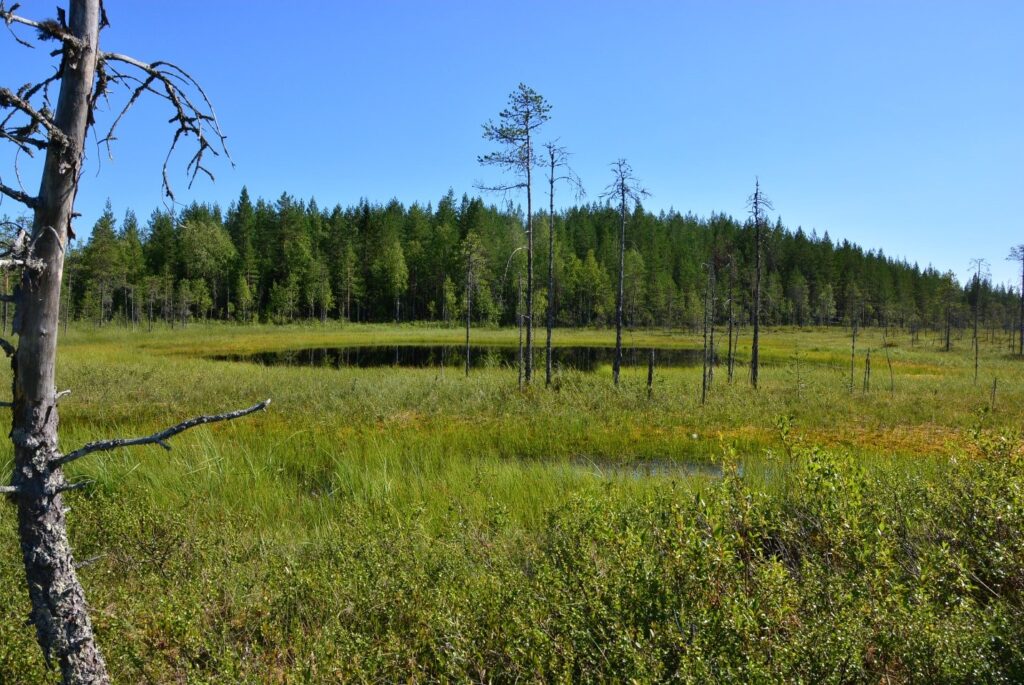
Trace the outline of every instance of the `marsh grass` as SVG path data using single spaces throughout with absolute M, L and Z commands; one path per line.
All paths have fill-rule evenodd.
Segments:
M 211 360 L 214 355 L 367 344 L 460 343 L 462 331 L 414 326 L 234 326 L 209 324 L 149 333 L 75 325 L 62 340 L 57 378 L 74 392 L 61 405 L 61 441 L 67 450 L 101 437 L 145 434 L 189 416 L 274 399 L 269 412 L 176 437 L 172 453 L 149 447 L 94 455 L 72 467 L 70 477 L 94 482 L 69 500 L 77 558 L 106 555 L 82 572 L 105 649 L 120 680 L 260 681 L 405 680 L 575 680 L 588 673 L 662 680 L 685 666 L 723 681 L 776 676 L 809 658 L 805 679 L 842 653 L 851 658 L 849 680 L 871 681 L 870 672 L 914 681 L 901 665 L 912 657 L 879 640 L 876 629 L 855 617 L 860 596 L 835 621 L 853 621 L 847 645 L 825 655 L 797 625 L 772 637 L 776 659 L 723 643 L 721 654 L 678 616 L 684 605 L 718 617 L 708 636 L 746 635 L 752 623 L 724 628 L 721 603 L 675 577 L 688 569 L 737 601 L 765 601 L 784 619 L 826 625 L 822 607 L 797 607 L 792 591 L 805 584 L 827 594 L 845 586 L 829 564 L 804 566 L 769 555 L 751 567 L 751 535 L 770 548 L 774 526 L 806 525 L 810 512 L 837 531 L 875 506 L 890 526 L 897 518 L 890 493 L 903 492 L 920 519 L 934 523 L 943 482 L 991 459 L 991 436 L 1010 435 L 1003 461 L 1015 463 L 1024 399 L 1024 364 L 996 346 L 982 346 L 981 379 L 976 386 L 967 344 L 948 354 L 890 331 L 894 392 L 879 354 L 871 393 L 849 390 L 848 338 L 843 330 L 774 329 L 763 336 L 761 390 L 748 388 L 741 359 L 732 386 L 721 367 L 706 406 L 699 406 L 700 369 L 656 369 L 653 395 L 647 398 L 645 368 L 624 369 L 620 388 L 611 384 L 611 370 L 557 372 L 554 387 L 518 391 L 514 369 L 484 368 L 466 377 L 452 369 L 334 369 L 279 367 Z M 0 509 L 0 576 L 4 584 L 0 664 L 5 683 L 44 680 L 40 656 L 21 620 L 28 608 L 21 580 L 12 506 Z M 1010 657 L 975 648 L 973 666 L 999 676 L 1020 667 L 1020 630 L 998 625 L 988 605 L 961 619 L 978 640 L 999 638 Z M 633 347 L 697 347 L 696 335 L 637 330 L 624 341 Z M 629 464 L 724 464 L 726 479 L 665 468 L 637 478 Z M 858 529 L 841 544 L 889 555 L 894 540 Z M 556 331 L 558 345 L 608 344 L 607 330 Z M 515 330 L 475 330 L 475 344 L 515 344 Z M 792 544 L 814 558 L 827 544 L 802 527 Z M 886 562 L 861 561 L 859 572 L 909 582 Z M 954 624 L 941 610 L 927 627 L 940 643 Z M 692 556 L 691 543 L 725 555 L 719 568 Z M 908 600 L 864 585 L 890 606 L 893 621 Z M 1021 553 L 1021 536 L 988 531 L 989 537 Z M 881 349 L 882 332 L 865 330 L 857 347 Z M 807 487 L 824 479 L 834 489 L 808 501 Z M 750 522 L 735 518 L 743 501 L 759 511 Z M 1005 482 L 1020 488 L 1021 472 L 1006 466 Z M 988 408 L 992 378 L 1000 379 L 996 409 Z M 700 544 L 701 520 L 721 524 Z M 670 570 L 652 553 L 681 555 Z M 917 656 L 921 664 L 937 668 L 938 656 Z M 1006 495 L 1014 516 L 1021 494 Z M 677 533 L 659 538 L 670 519 Z M 1020 605 L 993 603 L 1013 615 Z M 1021 591 L 1003 577 L 1007 595 Z M 594 592 L 575 585 L 591 577 Z

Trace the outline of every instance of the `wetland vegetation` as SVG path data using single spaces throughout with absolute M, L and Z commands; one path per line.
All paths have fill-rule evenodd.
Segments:
M 61 444 L 69 449 L 102 436 L 145 434 L 188 415 L 273 397 L 270 412 L 182 435 L 170 453 L 150 447 L 99 454 L 70 467 L 70 479 L 90 482 L 69 497 L 70 529 L 96 625 L 111 671 L 124 682 L 543 681 L 616 680 L 866 682 L 1015 682 L 1024 676 L 1024 473 L 1019 432 L 1024 401 L 1024 367 L 999 344 L 981 344 L 981 380 L 973 381 L 973 356 L 963 340 L 944 353 L 941 340 L 888 331 L 894 386 L 890 392 L 879 328 L 861 329 L 857 348 L 876 352 L 876 381 L 862 389 L 863 355 L 857 352 L 857 387 L 849 391 L 849 330 L 773 328 L 763 336 L 761 388 L 752 391 L 739 370 L 731 385 L 720 368 L 705 406 L 700 405 L 701 368 L 659 366 L 648 397 L 645 367 L 624 367 L 621 386 L 612 386 L 610 363 L 586 372 L 559 369 L 551 387 L 517 388 L 515 371 L 502 364 L 474 369 L 469 377 L 435 368 L 332 368 L 212 360 L 300 349 L 458 345 L 464 333 L 454 328 L 364 325 L 243 326 L 206 323 L 148 332 L 73 323 L 62 340 L 58 382 L 74 391 L 62 404 Z M 28 610 L 12 508 L 2 508 L 0 670 L 7 682 L 45 682 L 49 676 L 22 620 Z M 695 349 L 697 334 L 660 330 L 627 332 L 626 349 Z M 570 348 L 607 345 L 608 329 L 556 330 L 555 342 Z M 482 328 L 473 335 L 480 346 L 514 346 L 515 329 Z

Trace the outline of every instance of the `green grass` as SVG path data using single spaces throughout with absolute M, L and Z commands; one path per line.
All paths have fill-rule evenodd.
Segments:
M 71 467 L 72 477 L 95 481 L 68 499 L 77 558 L 105 555 L 82 573 L 104 649 L 119 681 L 266 682 L 625 679 L 858 681 L 997 680 L 1021 673 L 1021 580 L 1010 563 L 1024 560 L 1021 533 L 963 518 L 961 509 L 996 507 L 1007 520 L 1022 516 L 1018 431 L 1024 405 L 1024 364 L 999 345 L 983 341 L 980 379 L 975 385 L 969 337 L 948 353 L 891 332 L 892 392 L 880 331 L 867 329 L 859 337 L 854 392 L 849 391 L 849 339 L 846 330 L 770 330 L 763 336 L 761 389 L 746 384 L 747 330 L 733 385 L 719 366 L 709 402 L 699 405 L 701 369 L 657 369 L 653 395 L 647 398 L 646 369 L 626 369 L 619 389 L 612 386 L 610 369 L 591 373 L 561 372 L 550 391 L 541 383 L 520 393 L 514 369 L 475 369 L 467 379 L 457 369 L 310 369 L 212 361 L 209 356 L 307 347 L 462 342 L 464 331 L 416 326 L 191 326 L 148 332 L 80 325 L 61 339 L 59 386 L 73 391 L 61 404 L 61 443 L 66 451 L 98 438 L 145 434 L 190 416 L 274 399 L 269 412 L 180 435 L 171 453 L 152 447 L 93 455 Z M 4 682 L 43 681 L 42 658 L 22 620 L 27 613 L 12 506 L 0 510 L 0 574 L 3 584 L 0 673 Z M 742 475 L 720 479 L 674 473 L 636 478 L 627 465 L 650 461 L 734 463 Z M 699 347 L 697 335 L 639 330 L 625 336 L 628 347 Z M 615 335 L 608 330 L 556 331 L 557 345 L 608 345 Z M 477 344 L 515 344 L 516 330 L 481 329 L 472 335 Z M 871 391 L 862 391 L 864 351 L 872 348 Z M 949 491 L 953 476 L 977 480 L 977 490 Z M 944 527 L 954 536 L 944 549 L 931 530 Z M 999 544 L 998 559 L 974 547 Z M 998 378 L 996 405 L 990 408 L 992 378 Z M 909 548 L 919 568 L 908 573 Z M 941 591 L 961 602 L 951 609 Z M 982 587 L 1000 590 L 996 602 Z

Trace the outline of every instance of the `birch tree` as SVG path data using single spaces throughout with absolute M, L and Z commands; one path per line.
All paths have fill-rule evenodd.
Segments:
M 19 336 L 17 347 L 0 339 L 0 347 L 12 359 L 13 395 L 11 402 L 14 461 L 11 484 L 0 488 L 17 505 L 19 534 L 31 608 L 29 619 L 48 664 L 56 661 L 65 683 L 109 683 L 106 665 L 96 641 L 68 538 L 64 493 L 82 486 L 65 480 L 64 466 L 93 453 L 131 445 L 158 444 L 168 449 L 167 439 L 200 424 L 233 419 L 267 407 L 268 400 L 243 410 L 191 419 L 149 436 L 98 441 L 65 453 L 58 445 L 58 402 L 66 392 L 57 392 L 55 375 L 60 298 L 65 252 L 73 233 L 74 201 L 82 171 L 84 139 L 94 123 L 95 102 L 123 92 L 126 103 L 99 140 L 102 145 L 114 140 L 117 125 L 143 94 L 154 94 L 167 102 L 172 112 L 171 152 L 181 140 L 192 140 L 197 147 L 186 168 L 192 182 L 199 174 L 210 176 L 206 156 L 225 152 L 223 137 L 209 101 L 197 83 L 183 70 L 169 62 L 148 62 L 100 49 L 99 35 L 108 22 L 100 0 L 70 0 L 68 10 L 58 7 L 56 19 L 37 20 L 14 14 L 18 7 L 0 0 L 0 17 L 20 44 L 31 48 L 34 41 L 55 44 L 60 65 L 45 79 L 20 86 L 15 92 L 0 85 L 0 138 L 20 154 L 45 156 L 36 195 L 22 186 L 18 170 L 0 169 L 0 194 L 27 207 L 33 218 L 0 255 L 0 266 L 19 272 L 14 331 Z M 166 161 L 162 175 L 165 192 L 172 197 Z

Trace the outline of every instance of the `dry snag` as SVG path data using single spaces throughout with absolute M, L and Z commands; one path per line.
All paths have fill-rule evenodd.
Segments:
M 759 179 L 755 178 L 755 191 L 748 199 L 751 221 L 754 231 L 755 269 L 753 287 L 753 301 L 751 314 L 752 332 L 752 342 L 750 368 L 751 383 L 754 389 L 758 389 L 759 371 L 760 324 L 763 262 L 762 258 L 763 230 L 766 226 L 767 217 L 766 210 L 774 209 L 770 200 L 766 198 L 760 189 Z
M 545 357 L 545 384 L 550 387 L 552 380 L 552 335 L 555 318 L 555 284 L 554 273 L 555 253 L 554 194 L 556 182 L 566 181 L 576 190 L 576 199 L 580 199 L 586 195 L 581 180 L 568 165 L 568 151 L 554 142 L 548 142 L 543 145 L 548 153 L 549 171 L 548 175 L 549 191 L 548 236 L 549 240 L 548 256 L 547 299 Z
M 68 11 L 58 8 L 56 19 L 39 21 L 16 15 L 19 5 L 0 2 L 0 18 L 18 43 L 31 49 L 35 42 L 56 42 L 59 65 L 49 78 L 11 90 L 0 86 L 0 140 L 14 146 L 16 155 L 45 153 L 38 193 L 33 196 L 22 186 L 16 165 L 13 170 L 17 185 L 0 176 L 0 194 L 31 211 L 32 221 L 0 254 L 0 267 L 18 272 L 13 330 L 19 336 L 17 347 L 3 340 L 0 347 L 11 360 L 13 374 L 11 410 L 14 465 L 11 484 L 0 490 L 17 504 L 19 534 L 31 607 L 30 621 L 48 664 L 56 661 L 65 683 L 107 683 L 110 679 L 96 641 L 68 539 L 63 493 L 82 486 L 66 482 L 63 465 L 92 453 L 125 446 L 155 443 L 167 447 L 166 439 L 197 425 L 237 418 L 267 407 L 269 400 L 236 412 L 198 417 L 143 438 L 100 441 L 63 454 L 58 443 L 58 393 L 55 386 L 56 348 L 65 248 L 73 233 L 74 202 L 82 169 L 86 133 L 95 125 L 94 112 L 98 101 L 121 89 L 128 99 L 101 140 L 105 145 L 114 140 L 117 125 L 144 93 L 167 100 L 172 111 L 173 136 L 163 170 L 163 188 L 173 198 L 168 177 L 170 154 L 182 140 L 193 139 L 197 147 L 186 168 L 191 183 L 200 173 L 213 178 L 205 163 L 207 154 L 226 154 L 224 138 L 207 96 L 187 72 L 168 62 L 145 62 L 99 49 L 99 33 L 108 23 L 100 0 L 70 0 Z
M 620 220 L 619 253 L 619 274 L 616 298 L 616 342 L 613 366 L 613 382 L 618 387 L 622 358 L 622 331 L 624 298 L 626 227 L 630 201 L 636 209 L 643 197 L 647 197 L 650 193 L 640 186 L 640 182 L 633 174 L 632 168 L 623 157 L 610 164 L 615 178 L 606 188 L 600 197 L 608 201 L 617 200 L 619 204 Z

